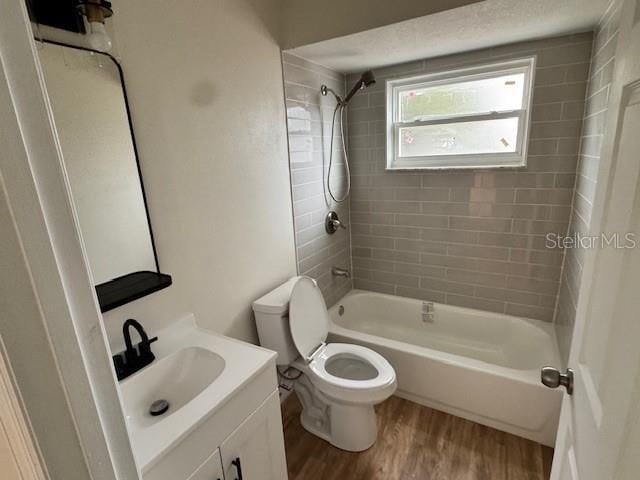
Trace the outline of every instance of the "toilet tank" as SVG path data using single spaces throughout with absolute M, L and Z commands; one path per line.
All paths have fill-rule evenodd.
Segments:
M 276 361 L 277 365 L 290 365 L 299 355 L 291 336 L 289 325 L 289 302 L 294 285 L 300 277 L 293 277 L 288 281 L 252 303 L 261 346 L 275 351 L 279 354 Z

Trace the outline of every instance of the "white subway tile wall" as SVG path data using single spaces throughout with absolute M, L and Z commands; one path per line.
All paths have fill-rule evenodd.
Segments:
M 430 59 L 374 70 L 378 82 L 356 96 L 348 109 L 348 136 L 352 177 L 351 211 L 354 284 L 357 288 L 539 319 L 552 322 L 560 282 L 563 253 L 545 248 L 545 234 L 549 232 L 566 233 L 570 216 L 593 39 L 592 32 L 521 43 L 439 58 Z M 434 72 L 491 61 L 533 55 L 537 56 L 530 139 L 526 168 L 493 170 L 437 171 L 385 171 L 385 80 L 413 74 Z M 347 86 L 355 81 L 359 74 L 347 75 Z
M 600 158 L 601 143 L 606 129 L 606 117 L 615 59 L 615 51 L 617 43 L 621 2 L 615 2 L 609 9 L 599 24 L 594 34 L 593 58 L 590 70 L 578 168 L 569 229 L 569 234 L 585 234 L 589 231 Z M 561 356 L 565 364 L 567 363 L 575 318 L 582 272 L 584 251 L 579 249 L 568 249 L 565 256 L 555 321 L 555 325 Z
M 345 92 L 345 76 L 285 52 L 283 56 L 283 67 L 290 159 L 292 196 L 298 272 L 316 279 L 324 295 L 326 303 L 331 306 L 352 288 L 352 280 L 342 277 L 335 277 L 330 273 L 333 266 L 351 269 L 350 242 L 349 231 L 341 229 L 331 236 L 325 232 L 324 221 L 327 213 L 334 209 L 344 223 L 350 224 L 350 210 L 348 201 L 341 205 L 337 205 L 325 197 L 323 183 L 328 166 L 331 139 L 332 117 L 336 102 L 332 95 L 324 97 L 320 94 L 321 85 L 325 84 L 343 96 Z M 340 122 L 336 120 L 336 133 L 333 146 L 334 166 L 332 173 L 332 185 L 340 196 L 345 189 L 344 158 L 341 148 Z

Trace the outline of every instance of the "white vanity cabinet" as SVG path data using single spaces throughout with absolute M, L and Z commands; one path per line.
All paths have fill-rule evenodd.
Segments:
M 223 442 L 220 448 L 225 475 L 225 480 L 281 480 L 287 477 L 279 397 L 278 392 L 274 392 L 263 404 L 263 405 L 246 420 Z
M 274 352 L 198 328 L 192 318 L 188 318 L 156 333 L 159 339 L 154 363 L 120 384 L 134 455 L 142 473 L 143 480 L 287 480 L 287 474 L 282 423 Z M 177 408 L 163 416 L 152 417 L 147 411 L 151 399 L 165 399 Z M 186 397 L 188 401 L 180 406 L 180 400 Z
M 278 392 L 274 392 L 263 404 L 260 408 L 244 421 L 200 467 L 187 480 L 283 480 L 287 477 L 279 398 Z
M 195 431 L 178 445 L 166 453 L 157 464 L 143 473 L 143 480 L 287 480 L 287 472 L 279 394 L 277 390 L 273 390 L 267 397 L 250 415 L 238 420 L 233 420 L 233 415 L 223 417 L 227 421 L 221 424 L 216 421 L 215 430 L 226 428 L 227 433 L 222 437 L 216 435 L 206 424 L 204 430 Z M 236 411 L 247 398 L 246 394 L 228 406 Z

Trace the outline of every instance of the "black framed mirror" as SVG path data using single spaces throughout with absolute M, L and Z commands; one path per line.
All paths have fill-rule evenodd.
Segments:
M 38 51 L 63 157 L 77 219 L 102 312 L 107 311 L 167 287 L 172 283 L 171 276 L 160 271 L 127 97 L 121 65 L 111 55 L 85 48 L 48 41 L 38 41 Z

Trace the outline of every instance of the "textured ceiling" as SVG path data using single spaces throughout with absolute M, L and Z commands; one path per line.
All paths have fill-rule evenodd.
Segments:
M 590 30 L 606 10 L 611 0 L 486 0 L 474 4 L 354 34 L 300 47 L 290 50 L 294 54 L 338 71 L 348 73 L 424 58 L 433 57 L 555 35 Z
M 474 3 L 482 0 L 281 0 L 283 18 L 282 29 L 282 44 L 284 48 L 293 48 L 364 31 L 419 17 L 433 14 Z

